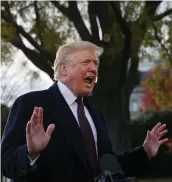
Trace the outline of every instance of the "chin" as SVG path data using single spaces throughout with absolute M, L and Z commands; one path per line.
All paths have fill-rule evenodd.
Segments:
M 81 92 L 83 93 L 80 93 L 80 96 L 88 96 L 92 95 L 92 91 L 94 90 L 90 89 L 92 90 L 85 90 Z

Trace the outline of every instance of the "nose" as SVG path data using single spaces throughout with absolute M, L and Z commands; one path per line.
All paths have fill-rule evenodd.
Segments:
M 90 71 L 94 73 L 97 73 L 98 68 L 96 64 L 93 62 L 90 64 L 89 71 Z

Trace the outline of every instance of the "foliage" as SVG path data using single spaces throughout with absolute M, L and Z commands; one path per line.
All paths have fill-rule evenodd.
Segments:
M 164 20 L 162 21 L 158 21 L 153 23 L 152 25 L 148 30 L 145 35 L 145 37 L 143 41 L 140 54 L 140 57 L 143 61 L 146 57 L 148 61 L 151 61 L 152 56 L 153 57 L 157 58 L 158 57 L 166 62 L 170 65 L 172 65 L 172 61 L 171 54 L 172 46 L 171 42 L 172 38 L 172 26 L 171 22 L 172 18 L 172 15 L 167 16 L 169 17 L 164 18 Z M 155 54 L 152 54 L 153 53 Z
M 5 45 L 6 42 L 11 42 L 15 46 L 11 41 L 16 35 L 18 28 L 15 23 L 15 22 L 19 25 L 38 42 L 38 45 L 47 51 L 52 53 L 52 54 L 56 52 L 58 46 L 67 41 L 71 40 L 78 39 L 78 33 L 79 29 L 76 29 L 74 21 L 70 16 L 70 10 L 67 9 L 63 11 L 63 8 L 67 8 L 70 4 L 66 1 L 67 2 L 59 2 L 56 7 L 50 2 L 42 1 L 38 2 L 28 1 L 11 1 L 7 2 L 2 2 L 2 6 L 1 11 L 3 16 L 2 17 L 1 28 L 2 26 L 1 36 L 5 46 L 6 47 L 11 46 L 8 44 Z M 144 38 L 140 47 L 140 51 L 139 55 L 142 61 L 146 56 L 149 60 L 153 58 L 153 55 L 145 48 L 154 48 L 165 60 L 168 59 L 172 49 L 171 45 L 172 35 L 172 25 L 171 23 L 172 15 L 169 14 L 166 19 L 166 17 L 154 22 L 155 26 L 156 24 L 157 33 L 162 43 L 165 44 L 168 51 L 164 50 L 158 41 L 155 35 L 155 31 L 153 26 L 149 26 L 145 34 Z M 132 27 L 132 22 L 138 21 L 144 11 L 145 7 L 145 1 L 122 1 L 116 6 L 119 6 L 121 11 L 122 17 L 126 21 L 134 32 L 137 27 L 135 26 Z M 92 10 L 88 11 L 90 3 L 86 2 L 78 2 L 79 13 L 81 13 L 83 20 L 88 25 L 89 31 L 93 31 L 91 29 L 92 23 L 90 18 L 88 17 L 92 14 L 98 18 L 100 23 L 103 18 L 102 16 L 98 16 L 98 11 Z M 102 36 L 100 33 L 106 25 L 106 22 L 104 26 L 100 24 L 99 31 L 100 37 L 106 35 L 112 38 L 113 37 L 118 44 L 120 43 L 121 45 L 114 47 L 113 51 L 118 49 L 121 50 L 120 46 L 122 46 L 120 37 L 120 27 L 119 23 L 114 25 L 114 29 L 112 35 L 107 32 L 102 32 Z M 5 12 L 11 15 L 11 19 L 5 19 L 4 16 Z M 170 4 L 164 4 L 164 11 L 169 10 Z M 140 35 L 141 36 L 138 32 L 135 39 L 137 40 L 141 39 Z M 101 12 L 101 3 L 99 3 L 100 7 L 99 8 Z M 8 50 L 3 49 L 2 53 Z M 71 4 L 71 9 L 75 6 Z M 97 2 L 95 6 L 97 9 Z M 114 13 L 113 16 L 117 16 Z
M 12 61 L 12 57 L 13 55 L 16 51 L 16 50 L 10 43 L 6 42 L 5 43 L 2 39 L 1 44 L 1 63 L 4 65 L 8 65 L 10 61 L 11 62 Z
M 172 110 L 172 69 L 161 65 L 158 65 L 160 66 L 156 66 L 149 74 L 148 77 L 142 84 L 145 89 L 145 94 L 143 98 L 143 103 L 142 110 L 152 109 L 159 110 Z
M 172 160 L 172 124 L 171 120 L 172 116 L 172 111 L 163 111 L 147 110 L 139 115 L 138 117 L 133 120 L 132 125 L 131 131 L 132 135 L 132 148 L 134 148 L 142 144 L 145 138 L 147 131 L 152 129 L 158 122 L 160 122 L 167 125 L 168 133 L 165 137 L 168 137 L 170 140 L 165 144 L 160 147 L 157 157 L 152 161 L 154 166 L 152 170 L 147 175 L 148 179 L 150 177 L 160 177 L 162 178 L 163 176 L 168 177 L 166 176 L 171 176 L 171 172 L 170 167 Z
M 46 84 L 45 83 L 40 77 L 40 72 L 37 71 L 37 69 L 34 69 L 30 67 L 28 62 L 25 60 L 21 60 L 20 64 L 19 64 L 16 66 L 10 58 L 7 62 L 6 60 L 2 65 L 1 70 L 0 80 L 1 78 L 1 104 L 5 105 L 9 107 L 10 107 L 13 102 L 16 98 L 17 97 L 26 92 L 27 90 L 30 91 L 34 90 L 33 86 L 37 85 L 39 83 L 40 88 L 42 84 Z M 18 79 L 18 77 L 21 78 L 23 79 Z M 15 72 L 13 71 L 15 68 Z
M 147 130 L 150 130 L 159 122 L 163 123 L 167 125 L 168 133 L 166 136 L 167 137 L 171 140 L 170 141 L 162 147 L 161 146 L 160 152 L 172 152 L 172 146 L 171 148 L 172 140 L 172 124 L 171 120 L 172 116 L 172 111 L 168 110 L 164 111 L 147 110 L 140 114 L 137 118 L 133 119 L 132 124 L 132 131 L 133 147 L 135 147 L 141 144 L 143 141 L 145 137 Z M 139 137 L 134 137 L 137 136 Z
M 3 42 L 2 47 L 3 45 L 2 54 L 4 55 L 3 60 L 8 60 L 5 57 L 5 52 L 12 53 L 9 48 L 7 51 L 7 48 L 11 46 L 9 43 L 13 44 L 16 48 L 20 48 L 14 45 L 13 40 L 17 35 L 20 31 L 19 28 L 22 27 L 26 34 L 29 34 L 38 44 L 43 49 L 52 53 L 55 53 L 59 45 L 63 44 L 64 42 L 68 41 L 68 37 L 75 38 L 75 34 L 71 26 L 71 22 L 56 9 L 52 7 L 53 5 L 48 2 L 18 1 L 14 2 L 14 1 L 2 2 L 2 6 L 1 11 L 4 16 L 3 16 L 1 24 L 1 37 Z M 22 40 L 26 39 L 30 43 L 28 39 L 23 35 Z M 31 45 L 26 44 L 28 47 L 33 46 Z M 8 13 L 10 17 L 6 18 Z

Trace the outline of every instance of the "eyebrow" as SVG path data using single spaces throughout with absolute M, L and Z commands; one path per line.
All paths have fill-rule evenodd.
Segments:
M 93 61 L 96 62 L 94 61 L 99 62 L 99 59 L 94 59 L 94 60 L 87 58 L 85 60 L 89 61 Z

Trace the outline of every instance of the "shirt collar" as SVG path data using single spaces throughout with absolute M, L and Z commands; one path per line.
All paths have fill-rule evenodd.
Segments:
M 63 83 L 60 81 L 58 81 L 57 84 L 61 93 L 69 106 L 71 106 L 75 101 L 77 97 L 73 94 L 71 90 Z

